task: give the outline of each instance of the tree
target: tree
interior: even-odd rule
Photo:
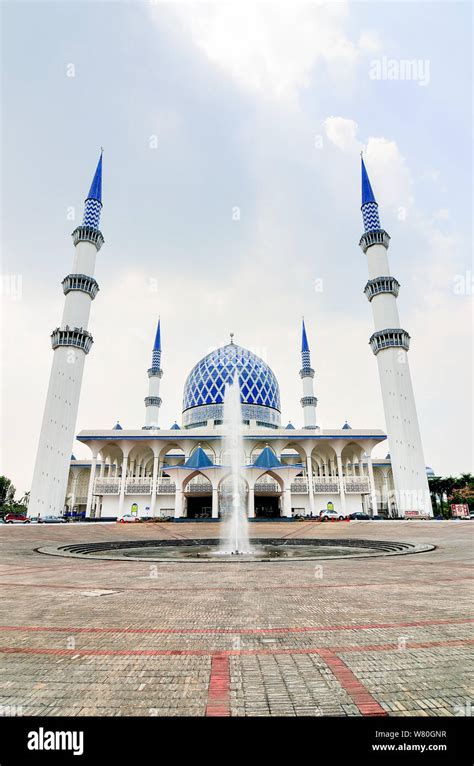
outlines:
[[[5,476],[0,476],[0,516],[4,516],[9,513],[20,514],[25,514],[27,511],[27,503],[24,502],[26,495],[18,504],[14,498],[16,490],[11,481]]]
[[[445,518],[451,518],[450,504],[468,504],[470,510],[474,508],[474,476],[469,473],[465,473],[457,477],[450,476],[446,477],[430,477],[428,478],[434,512],[441,515]],[[447,505],[443,502],[446,495]]]
[[[4,505],[10,504],[13,500],[16,490],[12,483],[10,479],[5,476],[0,476],[0,507]]]
[[[442,498],[441,481],[440,477],[432,476],[434,477],[428,477],[428,481],[431,497],[432,506],[434,515],[442,514]]]

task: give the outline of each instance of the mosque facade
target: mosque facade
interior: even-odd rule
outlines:
[[[63,279],[65,306],[61,325],[52,332],[53,361],[31,491],[29,516],[66,514],[91,518],[118,518],[124,516],[181,519],[218,519],[229,475],[224,447],[224,424],[223,404],[226,387],[236,378],[240,387],[245,461],[240,476],[249,519],[314,517],[327,508],[343,518],[356,511],[387,516],[432,515],[428,484],[407,355],[410,337],[400,326],[396,303],[400,284],[390,273],[387,253],[390,237],[380,226],[377,203],[362,159],[362,213],[365,230],[359,243],[367,258],[369,278],[364,291],[373,311],[374,330],[369,342],[377,360],[388,433],[376,428],[352,428],[347,422],[335,429],[319,428],[310,346],[304,320],[301,338],[301,387],[302,425],[282,424],[280,393],[277,377],[265,361],[230,338],[229,343],[211,352],[193,366],[184,384],[181,422],[164,429],[160,425],[162,362],[161,323],[159,319],[147,374],[149,389],[145,402],[144,426],[131,430],[122,428],[118,422],[111,430],[84,429],[75,438],[90,449],[90,460],[77,460],[71,456],[84,364],[93,342],[88,326],[91,304],[99,290],[94,274],[96,255],[104,240],[99,228],[102,203],[102,155],[85,203],[84,221],[73,233],[75,256],[72,272]],[[385,460],[373,458],[373,450],[389,436],[390,453]]]

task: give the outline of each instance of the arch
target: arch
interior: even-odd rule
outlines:
[[[212,494],[212,490],[213,486],[212,481],[204,474],[200,470],[196,470],[186,476],[181,482],[181,489],[185,494],[188,490],[188,486],[192,481],[196,485],[201,484],[209,487],[209,493]]]
[[[306,473],[307,459],[305,448],[300,443],[291,441],[283,447],[280,453],[280,461],[286,465],[293,465],[296,463],[301,463],[304,467]]]
[[[204,474],[201,471],[197,470],[185,476],[181,483],[186,516],[190,518],[210,518],[212,514],[212,504],[213,486],[211,480]]]
[[[344,447],[341,453],[341,458],[343,466],[343,471],[346,476],[353,476],[360,475],[362,472],[364,449],[357,441],[349,441]]]
[[[149,444],[139,442],[133,446],[128,455],[128,475],[136,477],[147,475],[146,470],[151,460],[151,465],[153,465],[153,450]]]
[[[337,467],[337,458],[336,453],[332,445],[324,441],[322,441],[313,447],[311,454],[312,465],[316,464],[316,476],[329,476],[334,475],[335,467]]]
[[[166,465],[172,466],[181,465],[185,462],[186,456],[184,451],[177,442],[167,442],[161,449],[159,453],[159,475],[166,475]]]
[[[269,475],[274,481],[272,483],[276,482],[279,487],[278,492],[284,492],[284,482],[282,478],[275,472],[271,470],[264,471],[257,477],[254,483],[254,490],[257,491],[256,487],[259,483],[262,484],[266,483],[261,481],[262,477]]]

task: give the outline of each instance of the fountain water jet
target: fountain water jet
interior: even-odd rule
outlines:
[[[221,509],[223,513],[220,553],[235,555],[241,555],[253,553],[249,542],[248,522],[246,510],[246,497],[245,484],[242,474],[241,469],[245,462],[245,456],[243,444],[243,430],[239,380],[236,372],[232,382],[226,385],[224,400],[224,448],[223,453],[230,468],[230,476],[224,481],[221,502]]]

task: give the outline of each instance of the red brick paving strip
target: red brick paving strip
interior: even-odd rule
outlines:
[[[230,666],[228,656],[220,654],[213,654],[212,659],[211,670],[206,711],[206,716],[219,717],[225,717],[230,716]]]
[[[364,685],[359,681],[344,661],[331,651],[320,650],[320,655],[341,685],[351,698],[362,716],[388,716],[388,714],[368,691]]]
[[[28,647],[5,646],[0,648],[0,653],[13,654],[20,654],[70,656],[194,656],[209,656],[212,652],[208,649],[172,649],[168,650],[150,649],[137,650],[127,649],[71,649]],[[351,652],[401,651],[398,644],[392,643],[369,645],[339,645],[328,648],[319,647],[309,648],[252,649],[222,650],[219,655],[225,657],[247,655],[294,655],[317,654],[323,656],[324,652],[336,652],[340,653]],[[442,647],[464,647],[474,644],[474,639],[454,639],[446,640],[407,643],[405,649],[409,650]]]
[[[403,628],[408,627],[418,627],[442,625],[470,624],[474,622],[474,618],[466,618],[464,619],[441,619],[392,623],[380,623],[307,626],[255,628],[236,628],[232,629],[216,628],[196,628],[192,629],[182,628],[135,628],[101,627],[53,626],[34,626],[28,625],[20,626],[0,625],[0,631],[80,633],[106,634],[110,633],[125,634],[163,634],[168,635],[178,634],[254,635],[265,634],[321,632]]]

